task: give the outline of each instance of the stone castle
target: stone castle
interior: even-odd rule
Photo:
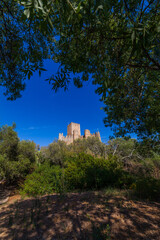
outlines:
[[[59,140],[66,142],[67,145],[73,143],[73,141],[77,139],[81,139],[91,137],[95,137],[99,138],[100,142],[101,140],[101,139],[99,131],[93,134],[90,133],[90,130],[86,129],[84,132],[84,135],[81,135],[80,126],[80,124],[71,122],[67,127],[67,136],[63,136],[63,133],[59,133],[59,137],[58,141]]]

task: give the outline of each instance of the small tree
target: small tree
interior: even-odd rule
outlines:
[[[69,145],[71,151],[78,153],[83,152],[91,154],[91,155],[105,157],[107,156],[107,148],[106,144],[102,143],[98,138],[93,137],[89,137],[86,139],[77,139],[77,140],[72,143],[74,144]]]
[[[68,148],[65,142],[61,141],[54,141],[53,143],[49,144],[49,146],[45,148],[41,148],[41,152],[45,159],[49,161],[51,164],[63,166],[66,153],[68,150]]]
[[[8,183],[16,183],[19,181],[18,180],[22,179],[29,173],[32,168],[33,164],[35,161],[35,143],[30,141],[20,141],[17,134],[14,129],[15,128],[15,124],[11,125],[13,126],[8,126],[6,125],[1,127],[0,130],[0,180],[3,179]]]
[[[14,131],[15,127],[15,124],[11,125],[13,126],[8,126],[6,125],[1,127],[0,130],[0,154],[4,155],[4,153],[9,160],[9,161],[16,160],[17,158],[17,154],[19,139],[16,132]]]
[[[19,142],[18,147],[18,154],[21,155],[22,155],[30,160],[32,163],[35,162],[35,153],[36,145],[33,141],[23,140]]]

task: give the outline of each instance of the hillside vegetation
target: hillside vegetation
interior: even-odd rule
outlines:
[[[42,147],[40,151],[35,143],[30,141],[20,141],[13,127],[3,126],[0,130],[0,179],[7,185],[15,185],[20,189],[20,193],[24,196],[38,196],[46,194],[58,193],[63,194],[72,191],[101,190],[108,187],[125,190],[129,193],[141,198],[154,199],[159,199],[160,195],[160,158],[159,149],[150,142],[137,142],[137,140],[129,138],[119,138],[110,140],[107,144],[102,143],[97,139],[92,137],[82,140],[79,139],[72,144],[68,145],[61,141],[55,141],[47,147]]]

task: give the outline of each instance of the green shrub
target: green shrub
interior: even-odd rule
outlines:
[[[135,193],[139,198],[156,199],[160,197],[160,180],[159,180],[152,178],[141,178],[143,179],[138,179],[135,184],[134,187]]]
[[[67,188],[71,190],[72,189],[92,189],[96,188],[97,189],[109,186],[121,185],[120,180],[123,174],[123,171],[116,158],[105,159],[101,158],[94,158],[93,156],[83,153],[81,153],[77,155],[73,154],[73,155],[70,161],[69,160],[67,166],[65,169],[65,180],[67,184]]]
[[[6,160],[4,156],[0,155],[0,181],[4,179],[5,179],[5,170],[4,166],[5,160]]]
[[[22,189],[21,192],[22,195],[35,196],[47,194],[50,194],[54,192],[60,192],[60,194],[63,190],[63,185],[64,187],[63,180],[63,173],[62,168],[61,170],[59,166],[51,166],[48,164],[43,164],[35,169],[35,171],[31,174],[27,176]]]
[[[121,171],[121,175],[120,175],[116,184],[116,187],[127,188],[127,189],[131,187],[130,186],[134,183],[135,183],[136,179],[136,176],[133,175],[128,172],[124,171]]]
[[[20,179],[24,179],[24,178],[29,172],[31,168],[31,164],[29,159],[21,155],[19,156],[18,157],[17,161],[9,161],[7,157],[4,155],[5,156],[0,155],[0,172],[2,175],[0,178],[4,177],[2,178],[5,179],[7,183],[15,183]]]
[[[124,171],[119,163],[115,157],[109,157],[108,159],[98,158],[94,158],[93,156],[83,153],[78,154],[69,152],[71,153],[65,156],[65,167],[64,169],[59,166],[55,166],[48,163],[43,164],[36,168],[32,174],[28,175],[24,183],[23,188],[21,192],[23,195],[34,196],[48,194],[55,192],[63,193],[65,188],[65,190],[86,189],[97,189],[109,187],[119,187],[121,188],[125,186],[127,188],[135,181],[134,178]]]

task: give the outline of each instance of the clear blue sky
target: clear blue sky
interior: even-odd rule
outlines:
[[[110,129],[105,127],[103,121],[105,114],[100,108],[103,107],[103,103],[99,101],[100,96],[99,96],[93,91],[97,88],[90,83],[88,81],[83,88],[78,89],[71,84],[68,91],[64,92],[61,88],[57,93],[53,92],[48,82],[43,80],[47,78],[52,74],[57,72],[58,65],[46,60],[45,65],[47,72],[43,72],[41,78],[36,72],[31,79],[26,81],[26,88],[24,92],[22,92],[22,97],[14,101],[7,101],[5,97],[2,94],[2,87],[0,90],[1,95],[0,96],[1,100],[0,109],[0,126],[6,124],[11,125],[14,121],[16,124],[16,130],[20,139],[33,140],[36,144],[40,144],[40,146],[45,146],[52,142],[56,138],[58,138],[58,134],[63,132],[65,136],[67,133],[67,125],[71,122],[81,123],[81,134],[84,134],[84,129],[89,129],[93,133],[99,129],[103,142],[106,142],[111,134]]]

